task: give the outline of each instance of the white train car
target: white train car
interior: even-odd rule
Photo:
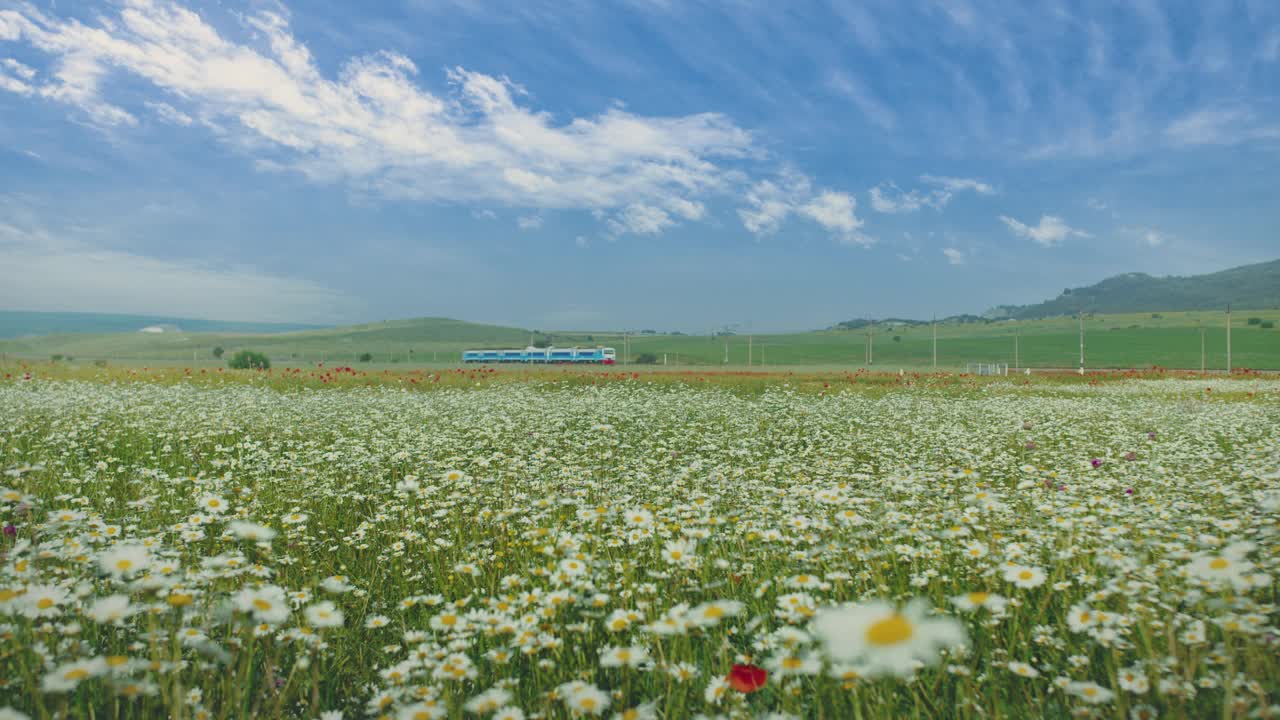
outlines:
[[[463,363],[521,363],[540,364],[563,363],[590,363],[610,365],[616,363],[616,352],[614,348],[601,346],[593,348],[558,348],[554,347],[540,348],[529,346],[522,350],[514,349],[499,349],[467,350],[463,352]]]

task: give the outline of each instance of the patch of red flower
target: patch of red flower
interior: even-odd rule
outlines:
[[[726,680],[734,690],[743,693],[752,693],[763,687],[767,681],[768,673],[765,669],[752,665],[746,665],[734,664]]]

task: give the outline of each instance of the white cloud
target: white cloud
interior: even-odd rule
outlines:
[[[6,68],[20,79],[29,81],[34,78],[36,74],[35,70],[12,58],[6,58],[0,61],[0,66]]]
[[[940,210],[950,200],[950,194],[945,191],[937,191],[926,193],[916,190],[905,192],[890,182],[872,188],[869,192],[872,207],[876,212],[894,214],[915,212],[924,207],[932,207]]]
[[[608,226],[615,235],[620,235],[625,233],[646,234],[656,234],[675,224],[668,213],[661,208],[642,204],[633,204],[626,207],[614,217],[608,220]]]
[[[813,220],[828,230],[839,234],[841,239],[857,244],[869,243],[869,239],[858,233],[864,222],[856,217],[856,199],[850,194],[831,191],[824,191],[814,199],[798,207],[797,212]]]
[[[1091,197],[1086,200],[1087,207],[1096,211],[1103,211],[1108,209],[1108,205],[1100,199],[1093,197]]]
[[[739,216],[748,231],[759,236],[775,233],[787,217],[794,213],[812,220],[831,232],[841,243],[866,246],[873,243],[874,239],[860,232],[864,222],[856,216],[856,199],[851,194],[826,190],[814,196],[808,177],[791,171],[784,171],[777,180],[759,181],[749,188],[744,198],[749,207],[738,209]]]
[[[533,230],[541,228],[544,223],[544,218],[540,215],[530,215],[526,216],[521,216],[517,218],[517,226],[522,230]]]
[[[955,193],[969,191],[984,195],[994,194],[995,190],[991,185],[975,179],[925,175],[921,175],[920,180],[925,183],[936,187],[931,190],[917,190],[903,191],[893,182],[882,183],[869,191],[872,208],[877,212],[893,214],[910,213],[918,211],[925,207],[941,210],[949,203]]]
[[[690,201],[679,197],[673,197],[668,199],[667,204],[667,208],[672,212],[688,220],[695,221],[702,219],[705,215],[706,211],[705,207],[702,203]]]
[[[950,247],[942,248],[942,252],[946,257],[950,265],[961,265],[965,263],[966,257],[964,252],[958,249]]]
[[[493,220],[497,217],[494,211],[487,209],[472,210],[471,216],[479,220]]]
[[[36,74],[33,69],[13,59],[7,58],[0,61],[0,90],[11,92],[23,95],[32,95],[37,91],[29,82]],[[4,35],[0,35],[1,40]]]
[[[309,281],[270,274],[254,268],[221,266],[197,260],[167,260],[104,248],[58,237],[47,232],[0,224],[0,306],[42,311],[83,311],[88,308],[101,312],[174,315],[231,320],[314,322],[350,321],[357,318],[361,306],[349,296]]]
[[[594,117],[577,117],[561,123],[526,104],[527,92],[512,80],[457,68],[448,71],[451,92],[435,95],[417,84],[418,67],[401,54],[383,52],[350,59],[333,78],[326,76],[280,15],[268,12],[245,17],[249,39],[242,43],[225,36],[193,11],[163,0],[130,0],[117,17],[103,18],[92,26],[48,16],[24,4],[21,10],[0,10],[0,39],[21,41],[51,57],[52,73],[31,92],[77,107],[101,125],[136,124],[133,114],[107,100],[107,76],[115,71],[135,75],[184,105],[182,115],[218,125],[225,140],[255,155],[258,167],[299,172],[317,182],[338,182],[391,197],[425,201],[488,202],[530,208],[620,209],[639,204],[693,220],[705,213],[698,196],[731,191],[743,182],[740,174],[721,166],[722,162],[758,156],[751,135],[720,114],[706,113],[672,117],[641,117],[615,106]],[[24,92],[10,76],[0,89]],[[647,227],[665,223],[650,211]],[[168,119],[178,119],[157,106],[152,109]]]
[[[920,180],[925,183],[938,186],[947,191],[951,192],[972,191],[982,195],[992,195],[997,193],[994,187],[980,180],[969,178],[961,178],[929,175],[920,175]]]
[[[159,102],[145,101],[145,106],[151,109],[163,120],[172,124],[183,126],[190,126],[194,121],[190,116],[178,110],[167,103]]]
[[[1127,227],[1120,230],[1125,234],[1132,236],[1141,244],[1151,248],[1161,247],[1171,239],[1168,234],[1153,228],[1147,227]]]
[[[1038,226],[1029,226],[1013,218],[1003,215],[999,217],[1015,234],[1032,240],[1043,247],[1050,247],[1060,243],[1069,236],[1092,237],[1089,233],[1069,227],[1060,217],[1045,215],[1041,217]]]

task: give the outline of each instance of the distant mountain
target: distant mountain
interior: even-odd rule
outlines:
[[[119,314],[16,311],[0,310],[0,338],[32,337],[59,334],[102,334],[141,331],[188,332],[253,333],[277,333],[301,330],[319,329],[325,326],[300,324],[240,322]]]
[[[874,325],[881,328],[910,327],[929,325],[935,322],[934,320],[920,320],[904,318],[885,318],[879,319],[858,318],[840,322],[826,329],[829,330],[859,330]],[[936,323],[944,325],[978,323],[988,323],[992,321],[988,317],[966,314],[960,314],[936,319]]]
[[[1220,310],[1229,305],[1239,310],[1280,308],[1280,259],[1202,275],[1157,277],[1141,273],[1129,273],[1111,277],[1091,286],[1065,289],[1057,298],[1037,304],[1021,306],[1001,306],[988,311],[986,317],[999,318],[1033,319],[1072,314],[1082,311],[1089,313],[1116,313],[1209,310]]]

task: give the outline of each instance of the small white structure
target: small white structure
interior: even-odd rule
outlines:
[[[151,326],[148,326],[141,329],[137,332],[143,333],[156,334],[160,334],[166,332],[166,329],[162,326],[155,325]]]
[[[1008,373],[1008,363],[968,363],[965,371],[969,374],[984,376],[1006,376]]]

